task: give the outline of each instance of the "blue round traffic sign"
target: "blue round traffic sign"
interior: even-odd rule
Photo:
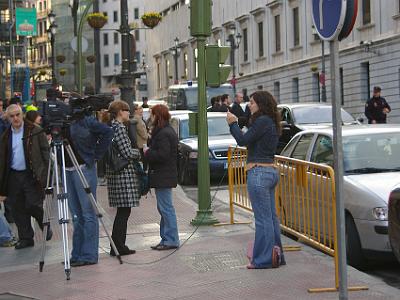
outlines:
[[[317,32],[321,39],[326,40],[332,40],[337,38],[342,29],[345,20],[347,4],[346,6],[346,0],[312,0],[312,13],[314,25]]]

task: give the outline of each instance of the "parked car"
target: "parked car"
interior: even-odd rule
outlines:
[[[343,126],[344,179],[344,203],[346,215],[346,241],[348,262],[354,266],[361,267],[365,264],[367,258],[379,258],[388,254],[392,257],[392,251],[388,236],[388,202],[391,191],[400,184],[400,125],[361,125],[357,126]],[[302,131],[294,136],[281,153],[282,156],[333,166],[332,133],[332,127],[322,128]]]
[[[332,125],[332,106],[327,104],[313,103],[293,103],[289,104],[279,104],[278,107],[281,113],[282,131],[278,146],[277,153],[280,153],[281,151],[296,133],[308,129],[317,128],[321,126],[327,126]],[[344,124],[361,124],[356,120],[346,111],[342,108],[342,120]]]
[[[400,185],[392,191],[389,198],[389,208],[388,219],[389,225],[388,232],[391,246],[394,254],[400,263]]]
[[[236,145],[236,142],[230,133],[226,120],[226,113],[216,113],[212,112],[207,114],[208,124],[208,134],[209,156],[210,174],[211,178],[222,178],[226,174],[228,165],[227,160],[227,155],[229,146]],[[178,170],[178,178],[181,185],[193,184],[197,182],[197,172],[198,142],[198,138],[189,134],[189,114],[182,114],[180,115],[175,115],[171,120],[171,125],[176,131],[179,137]]]

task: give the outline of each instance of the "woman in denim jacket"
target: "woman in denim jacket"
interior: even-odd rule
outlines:
[[[230,132],[237,142],[239,146],[247,146],[248,151],[247,162],[247,181],[248,193],[254,213],[255,221],[255,237],[253,253],[248,269],[275,268],[282,264],[286,264],[283,255],[280,234],[280,228],[279,221],[276,214],[275,201],[275,188],[279,179],[278,171],[274,167],[274,159],[281,129],[280,126],[280,115],[277,108],[277,103],[271,94],[266,91],[257,91],[250,96],[249,108],[251,113],[249,130],[245,133],[240,130],[237,117],[229,112],[227,114],[227,121],[230,127]]]

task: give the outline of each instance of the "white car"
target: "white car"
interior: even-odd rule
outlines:
[[[361,125],[357,126],[343,126],[344,175],[344,202],[346,214],[346,241],[348,262],[354,266],[361,267],[365,264],[367,258],[381,258],[387,255],[392,258],[392,251],[388,236],[388,202],[391,192],[400,182],[400,125]],[[302,131],[295,135],[283,150],[280,155],[308,161],[333,166],[332,133],[332,127],[322,128]]]

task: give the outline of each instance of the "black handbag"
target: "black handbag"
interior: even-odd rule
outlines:
[[[129,165],[129,161],[126,159],[121,155],[117,145],[116,145],[114,141],[112,141],[104,157],[106,163],[109,167],[112,172],[117,173],[121,172],[124,169]]]
[[[139,181],[139,190],[141,195],[143,196],[147,195],[147,194],[150,190],[149,180],[148,175],[143,169],[141,164],[137,161],[134,164],[134,169],[135,173],[138,177]]]

